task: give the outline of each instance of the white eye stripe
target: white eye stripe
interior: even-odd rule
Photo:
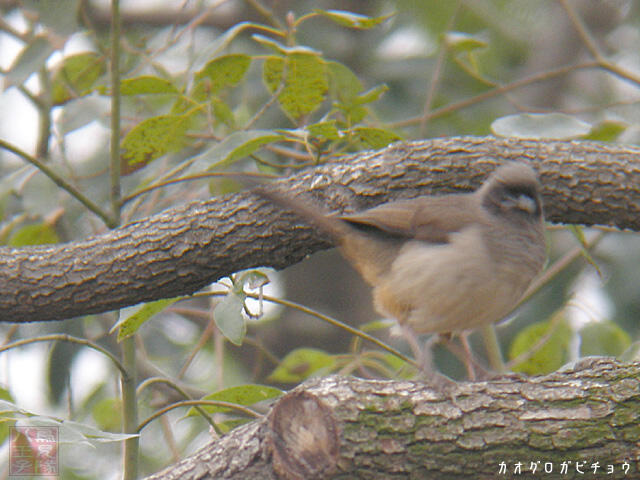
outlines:
[[[503,199],[502,203],[506,208],[511,209],[515,209],[523,211],[530,214],[534,214],[537,210],[537,204],[536,200],[529,195],[522,193],[514,196],[512,195],[507,196]]]
[[[537,209],[536,200],[530,196],[525,194],[520,194],[516,199],[515,204],[516,208],[531,214],[535,213]]]

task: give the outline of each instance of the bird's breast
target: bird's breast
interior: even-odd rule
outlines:
[[[402,323],[407,323],[418,333],[439,333],[464,331],[500,320],[514,308],[539,268],[535,266],[518,267],[520,260],[512,255],[495,256],[489,251],[480,226],[474,226],[452,234],[448,244],[432,244],[415,240],[407,242],[399,252],[389,271],[374,288],[374,299],[377,308],[382,314],[392,316]]]

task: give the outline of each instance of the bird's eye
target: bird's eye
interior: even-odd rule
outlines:
[[[505,210],[517,210],[530,215],[536,214],[538,212],[539,208],[537,199],[529,192],[528,192],[522,190],[506,189],[500,203]]]

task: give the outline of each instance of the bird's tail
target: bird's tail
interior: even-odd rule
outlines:
[[[284,210],[293,212],[304,221],[329,235],[336,244],[341,244],[341,241],[353,228],[346,222],[337,217],[330,214],[322,208],[299,196],[294,197],[280,190],[267,186],[261,185],[252,189],[255,194],[266,199],[279,206]]]

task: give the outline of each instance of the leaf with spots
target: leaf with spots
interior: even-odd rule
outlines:
[[[195,100],[199,102],[205,101],[209,97],[218,94],[223,88],[237,85],[244,77],[251,63],[251,59],[248,55],[234,54],[216,58],[207,63],[195,76],[195,86],[192,95]]]
[[[177,94],[178,92],[177,88],[168,80],[156,76],[146,75],[142,76],[126,79],[121,82],[121,95],[129,96],[130,95],[169,94]]]
[[[263,69],[263,79],[270,92],[274,95],[279,89],[278,101],[281,108],[288,116],[295,120],[316,110],[325,99],[328,88],[328,82],[327,67],[325,61],[316,54],[299,52],[284,56],[269,56],[265,62]]]
[[[180,150],[185,144],[185,135],[192,119],[192,113],[181,115],[163,115],[150,118],[143,121],[137,125],[124,137],[121,147],[124,173],[128,173],[144,166],[165,154]]]

